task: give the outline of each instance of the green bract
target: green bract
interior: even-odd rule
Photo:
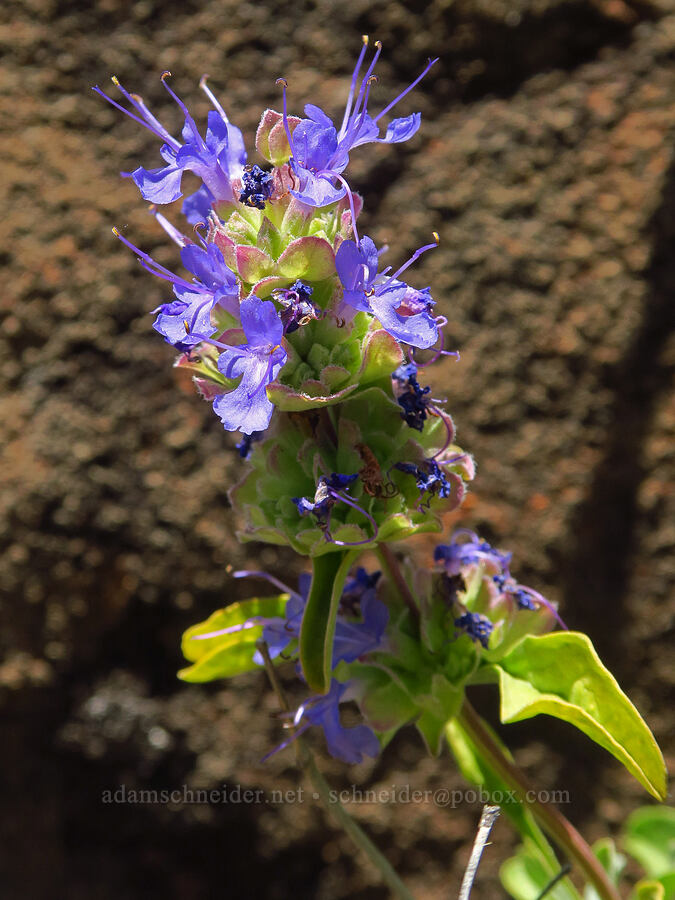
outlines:
[[[420,462],[443,447],[446,431],[440,418],[431,419],[422,434],[412,431],[401,419],[400,408],[393,400],[389,379],[379,378],[382,386],[362,388],[355,385],[355,395],[328,409],[315,411],[316,399],[306,401],[310,408],[307,412],[278,417],[271,434],[252,456],[250,471],[230,493],[231,504],[245,517],[246,529],[238,534],[242,541],[256,540],[289,545],[302,555],[315,556],[338,551],[340,547],[328,541],[310,517],[301,517],[292,497],[313,497],[319,475],[332,472],[362,473],[349,495],[374,519],[378,527],[375,543],[400,540],[412,534],[441,530],[436,511],[452,509],[460,503],[464,494],[464,481],[471,477],[470,461],[462,461],[448,468],[455,488],[454,496],[444,500],[431,500],[431,510],[419,509],[419,492],[413,478],[392,468],[400,461]],[[366,541],[374,536],[371,525],[357,509],[337,503],[333,510],[331,533],[334,539],[346,542]],[[448,452],[462,454],[453,444]]]

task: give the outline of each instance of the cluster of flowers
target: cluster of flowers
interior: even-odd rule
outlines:
[[[95,91],[162,141],[160,153],[166,165],[155,169],[139,167],[129,174],[153,209],[160,224],[181,249],[181,261],[192,276],[190,280],[173,274],[116,232],[150,272],[172,283],[175,299],[157,308],[154,328],[193,363],[198,355],[209,385],[205,390],[225,428],[249,436],[267,429],[274,409],[266,388],[276,380],[289,359],[291,334],[326,316],[346,326],[359,310],[377,319],[383,329],[403,344],[423,349],[434,346],[439,336],[439,318],[433,315],[434,303],[428,289],[418,290],[404,283],[399,276],[425,251],[436,246],[436,241],[423,247],[394,272],[379,265],[380,251],[368,236],[359,237],[355,221],[361,204],[342,175],[353,149],[367,143],[398,143],[409,140],[420,127],[420,113],[392,120],[382,137],[379,122],[423,77],[435,61],[430,61],[418,79],[375,116],[367,111],[374,68],[381,51],[379,43],[365,74],[361,75],[368,43],[364,38],[340,128],[318,107],[308,103],[303,119],[286,114],[286,84],[283,80],[284,114],[268,110],[263,114],[256,138],[257,149],[273,166],[270,172],[248,164],[241,131],[232,124],[203,78],[201,86],[213,104],[204,138],[184,104],[168,83],[168,71],[161,80],[185,118],[180,139],[174,137],[149,110],[142,99],[112,79],[131,109],[120,105],[96,86]],[[182,198],[181,183],[186,170],[196,175],[203,184],[182,203],[182,212],[195,228],[196,240],[189,239],[153,208]],[[228,382],[239,377],[241,383],[230,391]]]
[[[430,688],[423,678],[425,661],[411,660],[419,693],[393,703],[391,688],[386,695],[386,712],[369,691],[371,675],[386,672],[399,674],[401,639],[409,623],[395,615],[397,607],[377,572],[370,574],[360,566],[343,587],[336,623],[332,654],[332,677],[327,694],[310,696],[295,712],[287,716],[292,735],[271,752],[277,752],[312,726],[322,728],[330,755],[352,764],[379,755],[381,743],[391,738],[391,731],[423,715]],[[444,670],[460,673],[453,686],[459,689],[483,663],[489,664],[524,633],[545,633],[561,622],[553,605],[535,590],[517,583],[508,571],[512,554],[497,550],[468,529],[458,529],[447,544],[437,546],[434,552],[435,568],[417,596],[423,631],[429,622],[442,622]],[[235,572],[236,577],[253,576],[265,578],[289,595],[284,617],[264,618],[254,617],[228,632],[261,625],[272,660],[295,660],[311,580],[309,575],[301,575],[297,592],[263,572]],[[346,728],[341,722],[340,705],[356,700],[365,723]],[[256,651],[252,661],[263,666],[261,654]],[[439,669],[439,651],[435,648],[434,668]],[[218,636],[214,632],[200,635],[196,640]],[[302,668],[296,663],[297,676],[302,679]],[[468,667],[463,661],[468,655],[473,662]],[[429,666],[429,681],[434,673]]]
[[[174,298],[155,309],[154,327],[180,354],[176,365],[190,369],[201,395],[209,401],[227,430],[241,433],[237,448],[242,458],[259,455],[259,469],[240,492],[239,503],[248,515],[248,537],[287,544],[313,556],[318,546],[296,540],[303,517],[322,533],[320,545],[357,546],[402,536],[423,527],[426,514],[440,500],[449,508],[462,502],[464,482],[474,477],[471,457],[453,445],[454,429],[450,417],[418,382],[414,351],[436,349],[430,362],[445,354],[441,330],[447,320],[436,315],[429,288],[417,289],[402,281],[402,275],[420,255],[437,246],[437,235],[395,270],[379,263],[382,252],[368,236],[358,236],[357,218],[363,204],[343,176],[352,150],[367,143],[399,143],[411,139],[420,126],[420,113],[391,120],[382,134],[381,121],[424,77],[436,60],[430,60],[417,79],[375,115],[368,110],[379,43],[364,71],[369,41],[364,37],[339,129],[317,105],[305,105],[305,119],[287,115],[286,81],[281,79],[284,112],[264,111],[257,131],[256,148],[272,169],[248,164],[242,133],[232,124],[203,78],[200,84],[212,104],[204,137],[164,73],[161,81],[185,117],[180,139],[173,136],[138,97],[112,78],[127,105],[120,104],[96,87],[95,91],[162,141],[163,167],[128,172],[159,224],[180,249],[180,259],[191,276],[179,276],[154,260],[114,228],[115,235],[135,253],[143,268],[172,284]],[[348,469],[340,447],[333,459],[307,462],[313,477],[298,482],[297,491],[269,508],[274,491],[260,488],[283,449],[285,423],[271,423],[275,406],[281,413],[314,412],[339,445],[344,429],[337,419],[349,417],[344,402],[377,387],[369,405],[394,401],[397,413],[378,428],[384,452],[372,453],[378,437],[368,432],[368,416],[361,415],[360,435],[344,434],[344,444],[362,448]],[[156,209],[182,198],[181,184],[185,171],[195,174],[203,184],[182,202],[182,212],[194,229],[190,238]],[[421,434],[415,442],[399,430],[400,422]],[[253,454],[254,445],[267,443],[264,449]]]

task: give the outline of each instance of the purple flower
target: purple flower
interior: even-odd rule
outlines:
[[[344,302],[355,309],[373,314],[380,322],[385,330],[399,341],[427,350],[437,342],[439,332],[437,322],[431,311],[434,304],[428,289],[417,290],[398,280],[398,276],[406,269],[424,252],[437,246],[437,242],[420,247],[393,275],[389,275],[389,268],[378,274],[378,252],[374,243],[369,237],[365,236],[357,242],[346,240],[341,243],[335,258],[336,268],[342,284]]]
[[[434,561],[442,564],[447,574],[451,576],[458,575],[463,567],[482,563],[490,574],[509,578],[509,565],[512,557],[511,553],[499,551],[483,540],[475,533],[467,529],[459,529],[453,534],[450,545],[438,545],[434,550]]]
[[[389,618],[389,613],[386,606],[377,597],[374,583],[371,587],[361,587],[359,603],[362,622],[352,621],[343,614],[337,619],[333,650],[333,664],[337,665],[339,661],[351,662],[361,658],[366,654],[382,648],[385,637],[385,631]],[[349,601],[350,593],[354,594],[354,583],[361,577],[369,582],[373,577],[377,578],[379,574],[368,576],[363,569],[359,569],[355,578],[345,586],[341,600],[342,605]]]
[[[434,552],[434,561],[442,565],[447,575],[452,577],[463,573],[463,569],[479,565],[483,566],[490,594],[495,604],[505,600],[510,606],[514,601],[518,610],[534,611],[543,607],[549,610],[562,628],[567,631],[567,627],[558,614],[555,606],[538,592],[515,581],[509,570],[512,554],[494,548],[470,529],[459,529],[453,534],[450,545],[437,545]]]
[[[376,584],[380,573],[369,574],[360,567],[354,577],[346,583],[340,603],[333,646],[333,666],[342,661],[352,662],[383,646],[389,615],[387,607],[376,597]],[[347,729],[340,722],[339,703],[348,699],[350,681],[342,684],[333,679],[328,694],[311,697],[295,712],[293,723],[297,728],[293,735],[272,751],[271,755],[284,748],[311,726],[320,726],[324,731],[329,752],[335,757],[350,763],[360,763],[364,756],[376,757],[380,749],[379,741],[372,730],[363,724]],[[283,619],[251,620],[251,624],[264,624],[263,637],[267,644],[271,658],[278,657],[294,640],[298,640],[312,577],[304,573],[300,576],[298,593],[287,588],[290,594]],[[253,575],[271,580],[277,587],[286,587],[262,572],[237,572],[237,577]],[[257,652],[253,659],[260,665],[263,661],[261,655]],[[357,622],[355,607],[359,606]]]
[[[248,459],[252,451],[252,447],[253,443],[262,439],[264,432],[254,432],[249,435],[247,434],[243,435],[241,440],[235,445],[235,448],[242,459]]]
[[[369,575],[360,567],[355,577],[346,583],[340,603],[333,648],[333,661],[334,667],[341,661],[351,662],[382,646],[388,618],[388,609],[376,596],[375,586],[380,574]],[[311,583],[311,575],[301,574],[299,580],[299,588],[297,592],[284,588],[291,594],[286,606],[284,618],[264,620],[263,638],[268,645],[271,658],[279,656],[300,634],[301,623]],[[262,657],[257,656],[256,661],[262,664]],[[357,602],[359,607],[358,612],[353,608]],[[253,573],[267,577],[263,573]]]
[[[153,327],[171,344],[180,350],[188,351],[203,340],[212,336],[217,328],[211,321],[211,312],[219,306],[236,316],[239,310],[238,295],[239,290],[236,277],[226,264],[219,248],[214,244],[197,245],[190,243],[158,215],[162,224],[182,247],[180,255],[184,265],[195,277],[191,282],[179,277],[154,260],[113,229],[117,237],[136,254],[143,267],[156,276],[171,282],[176,299],[158,307],[152,312],[157,314]]]
[[[359,546],[369,543],[377,538],[378,526],[372,516],[348,495],[347,488],[357,479],[358,474],[346,475],[333,473],[329,476],[319,476],[314,498],[300,497],[291,498],[301,516],[313,514],[327,541],[340,546]],[[373,536],[360,541],[350,542],[334,539],[330,532],[331,512],[338,501],[357,510],[369,521],[373,529]]]
[[[312,302],[313,287],[297,279],[288,289],[276,289],[272,294],[273,298],[282,305],[281,319],[284,326],[284,334],[294,333],[300,326],[307,324],[312,320],[320,317],[322,311]]]
[[[163,72],[162,82],[185,116],[180,140],[174,138],[148,109],[140,97],[129,93],[114,76],[112,81],[138,114],[133,113],[110,98],[97,86],[93,89],[115,107],[146,128],[164,142],[160,150],[165,166],[154,169],[137,168],[130,174],[145,200],[158,204],[171,203],[182,196],[181,183],[184,172],[191,171],[201,179],[202,187],[184,201],[183,211],[192,224],[206,218],[212,206],[235,199],[231,183],[242,176],[246,155],[241,131],[230,124],[224,111],[206,84],[205,78],[199,83],[215,107],[208,114],[206,137],[202,136],[184,104],[166,82],[169,72]]]
[[[474,640],[480,642],[484,649],[488,649],[489,637],[492,632],[494,627],[491,621],[486,617],[477,613],[466,612],[459,617],[454,622],[455,626],[463,630]]]
[[[305,118],[298,123],[291,136],[286,109],[286,82],[280,79],[284,87],[284,123],[292,153],[290,164],[299,182],[292,194],[307,205],[319,207],[332,203],[342,198],[349,189],[340,175],[348,165],[350,150],[367,143],[396,143],[408,141],[419,129],[422,114],[418,113],[392,120],[387,127],[384,137],[380,136],[379,120],[416,86],[437,60],[430,60],[421,74],[400,94],[374,117],[368,114],[368,102],[371,85],[378,80],[372,74],[382,48],[381,42],[376,42],[376,52],[357,89],[362,65],[367,51],[368,39],[364,37],[363,46],[354,71],[341,126],[338,130],[328,115],[320,108],[311,104],[305,106]]]
[[[452,496],[457,487],[451,479],[459,479],[456,475],[452,474],[450,480],[440,465],[435,459],[425,459],[419,464],[403,462],[396,463],[393,467],[404,473],[414,476],[420,492],[418,500],[419,509],[429,509],[431,501],[435,496],[445,500]],[[429,496],[424,500],[425,495]]]
[[[370,574],[362,567],[359,567],[353,577],[349,579],[345,582],[341,599],[341,609],[345,612],[353,612],[360,607],[362,601],[366,596],[375,595],[377,584],[381,576],[380,570]]]
[[[397,401],[402,408],[401,416],[410,427],[422,432],[430,404],[430,398],[426,398],[432,389],[428,386],[422,388],[417,381],[417,368],[413,362],[399,366],[392,376],[394,382],[398,384],[401,389],[397,396]]]
[[[218,369],[226,378],[242,378],[235,390],[220,395],[214,400],[213,407],[227,430],[249,434],[267,429],[274,407],[267,397],[265,389],[276,378],[288,355],[281,345],[283,326],[272,301],[263,301],[253,295],[240,302],[240,315],[246,343],[230,347],[214,342],[218,346],[226,347],[218,359]]]
[[[280,655],[295,639],[299,638],[301,623],[311,584],[311,576],[307,573],[302,573],[299,578],[299,592],[289,590],[290,596],[285,609],[285,618],[268,621],[263,630],[263,640],[267,643],[270,656],[273,659]],[[260,664],[264,663],[261,656],[258,652],[253,659]]]
[[[273,174],[266,172],[257,165],[254,165],[245,169],[242,176],[242,189],[239,195],[239,201],[253,207],[263,210],[266,203],[270,198],[273,190]]]
[[[333,679],[329,693],[311,698],[298,709],[294,721],[300,728],[295,737],[313,725],[323,728],[328,751],[331,755],[348,763],[355,764],[362,762],[364,757],[376,757],[380,751],[380,744],[374,732],[367,726],[363,724],[348,728],[344,727],[340,720],[340,703],[348,689],[348,683],[342,684]]]
[[[310,499],[306,497],[292,498],[293,502],[302,516],[313,514],[319,524],[327,528],[329,523],[329,514],[335,504],[341,497],[338,491],[343,490],[357,479],[358,474],[346,475],[333,473],[329,476],[320,476],[318,480],[314,498]]]

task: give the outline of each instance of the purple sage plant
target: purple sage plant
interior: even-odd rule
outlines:
[[[447,537],[423,560],[400,559],[401,542],[417,533],[442,531],[441,516],[459,507],[474,475],[473,457],[457,445],[451,415],[420,381],[422,368],[445,354],[442,317],[428,288],[407,283],[413,262],[439,244],[437,235],[398,267],[381,265],[383,249],[357,230],[363,199],[350,187],[348,169],[352,152],[371,143],[399,144],[415,137],[422,115],[389,116],[438,61],[431,59],[414,82],[388,103],[372,110],[379,41],[368,62],[369,42],[364,37],[340,122],[310,102],[301,117],[288,114],[287,83],[281,78],[283,111],[264,110],[255,139],[258,161],[250,164],[242,137],[203,78],[200,86],[212,103],[205,130],[196,123],[164,73],[161,80],[184,120],[178,139],[142,101],[113,78],[117,99],[94,87],[103,98],[159,138],[162,165],[127,172],[177,251],[184,274],[174,274],[114,230],[150,273],[172,285],[155,314],[154,328],[174,350],[227,432],[237,432],[243,475],[229,492],[241,539],[289,547],[312,564],[296,590],[263,572],[234,573],[266,581],[272,590],[220,610],[184,634],[183,651],[189,665],[178,674],[187,682],[206,682],[265,667],[278,686],[277,668],[291,664],[307,695],[300,707],[283,712],[284,730],[269,754],[304,745],[306,731],[322,730],[328,752],[350,765],[378,755],[401,727],[414,726],[433,755],[448,746],[463,773],[492,797],[513,795],[505,809],[552,878],[559,867],[544,832],[582,869],[600,898],[616,900],[615,888],[581,837],[549,805],[528,798],[526,781],[465,696],[471,684],[495,684],[500,692],[502,723],[546,713],[572,723],[616,757],[658,799],[665,794],[664,762],[647,726],[600,661],[587,636],[567,629],[553,603],[511,575],[511,556],[463,527]],[[346,702],[358,708],[362,722],[347,727],[340,716]],[[381,871],[399,896],[409,895],[380,856]],[[187,170],[202,182],[197,191],[183,198],[182,179]],[[180,224],[156,209],[182,199]],[[379,572],[356,565],[364,552],[378,558]],[[556,896],[579,897],[568,880]]]

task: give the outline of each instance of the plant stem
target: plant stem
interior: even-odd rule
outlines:
[[[404,900],[414,900],[413,896],[405,886],[389,862],[355,821],[338,801],[317,767],[312,756],[308,754],[305,766],[316,792],[337,823],[353,842],[369,859],[379,872],[383,880],[389,887],[395,896]]]
[[[566,818],[553,806],[538,799],[538,794],[526,777],[502,752],[486,728],[481,718],[466,699],[457,718],[458,722],[498,775],[516,794],[519,801],[530,810],[541,826],[576,865],[603,900],[621,900],[620,895],[610,882],[607,874],[585,840]]]
[[[385,542],[377,545],[376,553],[383,567],[399,594],[402,600],[410,611],[413,621],[419,622],[420,614],[417,605],[410,589],[404,577],[397,560],[393,552]]]
[[[378,871],[383,881],[400,900],[415,900],[389,862],[366,834],[339,802],[318,769],[311,753],[299,737],[296,742],[298,765],[307,772],[315,789],[315,793],[337,823],[357,847],[361,849]],[[288,713],[290,706],[269,653],[268,644],[261,638],[256,645],[262,656],[268,678],[283,710]]]

